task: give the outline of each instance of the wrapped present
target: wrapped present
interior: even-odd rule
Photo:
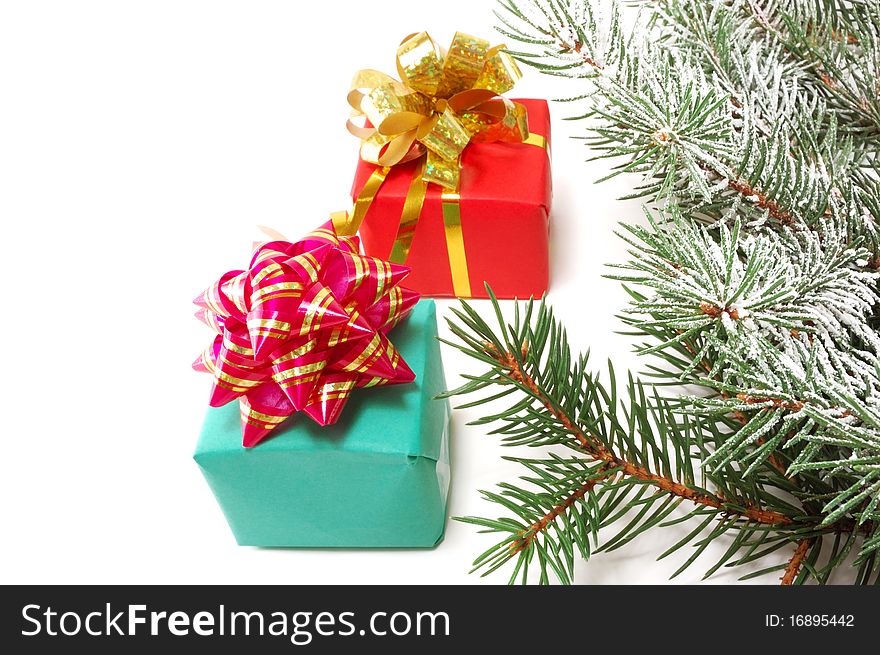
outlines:
[[[549,286],[548,225],[551,197],[549,110],[544,100],[512,100],[500,95],[511,88],[521,74],[502,46],[489,47],[489,43],[457,32],[447,53],[440,50],[425,32],[406,38],[397,51],[400,81],[373,70],[359,71],[348,98],[354,109],[348,129],[363,140],[352,190],[353,210],[334,215],[334,223],[340,234],[360,233],[366,253],[412,267],[407,285],[426,296],[486,297],[485,281],[499,298],[541,296]]]
[[[450,475],[448,426],[450,412],[447,401],[433,398],[445,389],[433,300],[420,301],[407,321],[393,331],[397,348],[415,374],[414,383],[374,389],[354,394],[336,424],[324,427],[304,418],[286,422],[256,448],[242,448],[238,411],[232,404],[208,410],[194,456],[221,507],[239,545],[275,547],[432,547],[443,537]]]
[[[241,545],[286,546],[433,546],[443,535],[449,475],[448,438],[449,406],[434,397],[445,389],[433,301],[418,301],[418,295],[399,286],[408,269],[360,254],[357,238],[337,237],[329,223],[297,243],[277,240],[258,247],[247,270],[228,272],[197,299],[198,316],[219,333],[194,366],[215,375],[210,404],[194,456]]]

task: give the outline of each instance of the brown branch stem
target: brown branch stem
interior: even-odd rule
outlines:
[[[781,585],[785,586],[792,585],[796,579],[812,545],[814,540],[811,536],[800,540],[796,549],[785,569],[784,574],[781,579]]]
[[[769,216],[777,220],[782,224],[788,226],[794,225],[795,220],[790,210],[777,201],[769,197],[759,189],[742,179],[729,177],[705,163],[699,162],[700,168],[708,173],[727,180],[728,187],[734,190],[748,200],[755,206],[766,210]]]
[[[597,70],[603,70],[604,66],[591,57],[586,54],[581,52],[584,45],[581,41],[577,40],[571,43],[564,39],[559,32],[544,29],[541,30],[544,34],[553,38],[556,40],[561,52],[567,54],[572,52],[580,55],[583,63]]]
[[[749,405],[759,405],[763,407],[770,407],[796,412],[803,410],[809,403],[799,400],[786,400],[769,396],[758,396],[742,393],[737,395],[737,399]],[[837,407],[833,407],[829,409],[836,411],[841,418],[848,417],[852,415],[850,411]]]

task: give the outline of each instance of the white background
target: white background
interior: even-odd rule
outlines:
[[[393,73],[395,45],[407,34],[425,29],[446,44],[456,29],[497,41],[492,0],[425,2],[209,2],[153,0],[3,3],[0,17],[0,262],[2,266],[2,421],[0,574],[3,582],[190,583],[467,583],[481,580],[467,573],[471,559],[494,541],[466,525],[450,521],[445,542],[428,551],[284,551],[238,547],[191,456],[209,393],[210,378],[189,368],[211,335],[192,315],[191,299],[221,273],[245,264],[261,223],[295,238],[323,221],[329,211],[346,207],[358,144],[345,130],[347,85],[355,69],[372,66]],[[624,244],[613,234],[617,221],[640,221],[639,203],[617,201],[637,180],[630,177],[594,186],[608,164],[584,163],[589,151],[570,136],[582,133],[583,125],[561,120],[576,108],[555,103],[553,113],[552,302],[578,350],[591,349],[597,368],[610,356],[620,369],[640,367],[616,317],[627,301],[618,283],[603,278],[606,263],[626,261]],[[497,514],[477,493],[519,472],[499,458],[513,452],[465,422],[478,414],[462,410],[454,415],[452,515]],[[576,580],[582,583],[663,583],[691,551],[655,563],[655,558],[688,530],[671,528],[645,534],[628,547],[580,565]],[[513,95],[551,98],[577,94],[577,86],[528,71]],[[448,383],[482,367],[443,348]],[[696,582],[714,560],[705,559],[675,581]],[[732,582],[745,571],[718,574],[709,581]],[[719,556],[726,546],[718,544],[708,552]]]

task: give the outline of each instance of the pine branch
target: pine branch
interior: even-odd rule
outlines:
[[[735,535],[723,556],[708,571],[707,576],[723,566],[739,566],[763,558],[789,543],[810,540],[817,559],[824,536],[845,537],[847,551],[861,539],[863,544],[859,566],[876,573],[876,559],[871,553],[879,547],[874,521],[865,523],[865,504],[858,509],[859,494],[852,490],[841,512],[838,506],[815,507],[816,490],[828,489],[807,470],[787,478],[769,461],[746,476],[736,462],[717,463],[716,454],[728,447],[731,435],[720,432],[712,421],[691,422],[657,393],[649,401],[644,388],[635,380],[629,386],[629,401],[620,408],[615,387],[605,388],[588,369],[586,357],[572,359],[564,331],[545,304],[516,305],[514,323],[506,324],[490,291],[500,329],[493,331],[465,301],[448,324],[459,342],[445,341],[490,367],[488,373],[468,377],[465,385],[444,395],[469,394],[496,386],[498,392],[465,405],[471,408],[515,394],[512,407],[476,420],[477,425],[501,424],[494,432],[505,435],[505,445],[558,446],[577,452],[577,458],[514,459],[531,472],[522,480],[542,489],[537,493],[519,485],[501,484],[502,493],[482,492],[485,498],[516,514],[517,520],[470,517],[458,519],[504,535],[504,539],[475,560],[475,568],[490,573],[515,560],[512,579],[526,579],[531,564],[538,562],[540,582],[548,582],[550,570],[564,583],[573,580],[576,551],[587,560],[598,545],[599,529],[619,525],[627,513],[636,515],[598,550],[617,549],[651,528],[692,520],[698,526],[664,556],[692,542],[697,551],[676,574],[692,563],[709,545],[728,533]],[[825,566],[810,565],[809,575],[824,581],[843,560],[842,546],[835,542]],[[685,502],[694,508],[678,520],[670,517]],[[716,488],[715,492],[695,483],[699,471]],[[785,494],[803,495],[802,507],[782,499]],[[802,571],[801,555],[790,568]]]
[[[614,386],[606,389],[588,370],[584,356],[572,361],[564,331],[545,304],[516,306],[514,323],[506,326],[490,289],[500,329],[494,332],[466,301],[448,324],[459,342],[445,341],[490,367],[489,373],[468,377],[465,385],[444,395],[455,396],[498,387],[498,392],[463,406],[474,407],[512,395],[518,396],[508,410],[483,416],[476,424],[500,423],[494,432],[505,435],[506,445],[560,446],[577,452],[578,458],[534,460],[514,459],[531,472],[523,480],[542,489],[537,493],[519,485],[501,484],[501,493],[483,492],[485,498],[515,514],[517,519],[468,517],[458,519],[504,535],[503,540],[475,559],[475,568],[490,573],[515,559],[512,579],[525,579],[531,563],[539,562],[539,581],[548,582],[551,569],[562,582],[572,581],[575,549],[587,560],[601,528],[615,526],[628,511],[636,515],[599,549],[603,551],[621,547],[647,530],[685,520],[700,522],[688,537],[672,547],[665,556],[692,542],[697,551],[678,572],[682,571],[713,542],[729,532],[737,533],[723,558],[710,569],[709,575],[721,566],[748,563],[762,544],[772,552],[787,540],[831,532],[775,492],[789,490],[789,483],[776,472],[765,480],[745,479],[733,466],[700,473],[717,488],[712,492],[696,482],[694,465],[711,453],[723,437],[709,424],[679,422],[665,400],[655,394],[649,402],[644,388],[633,380],[629,388],[629,402],[621,409]],[[693,507],[682,519],[668,520],[683,502]],[[782,485],[774,490],[773,480]]]
[[[775,452],[771,452],[768,456],[767,460],[769,464],[781,474],[785,476],[787,475],[786,467]],[[742,411],[734,410],[730,414],[742,427],[748,423],[749,419]],[[685,348],[692,358],[696,358],[697,352],[691,343],[686,340],[682,340],[681,345]],[[699,366],[712,378],[712,368],[706,359],[699,359]],[[701,310],[705,313],[719,315],[721,314],[717,307],[708,312],[701,302]],[[730,397],[727,392],[721,390],[720,394],[723,399],[728,400]],[[760,438],[755,442],[759,446],[763,446],[766,442],[764,438]],[[732,316],[735,309],[725,308]]]
[[[774,7],[768,3],[764,9],[757,1],[750,0],[744,3],[735,3],[736,7],[755,19],[754,24],[782,46],[792,59],[802,63],[802,69],[817,81],[816,88],[824,92],[827,98],[857,121],[850,129],[867,130],[876,137],[880,132],[880,105],[876,97],[876,89],[870,86],[877,76],[878,38],[880,34],[880,8],[874,3],[833,2],[824,7],[822,3],[786,2]]]
[[[691,488],[618,457],[605,446],[596,436],[582,430],[565,411],[562,407],[542,392],[535,381],[523,368],[517,359],[510,352],[498,353],[490,342],[485,345],[487,354],[494,358],[509,377],[529,391],[543,406],[576,440],[579,447],[589,455],[611,467],[619,469],[621,474],[652,484],[665,492],[698,504],[739,515],[746,519],[770,525],[786,525],[792,523],[790,518],[778,512],[769,511],[750,506],[737,510],[731,508],[721,499]]]
[[[703,494],[690,478],[680,479],[648,462],[661,445],[653,441],[650,425],[668,425],[676,458],[693,463],[720,490],[711,496],[723,504],[731,491],[740,508],[776,511],[794,521],[788,530],[779,525],[756,539],[742,525],[766,525],[739,517],[732,549],[715,567],[754,561],[791,542],[812,544],[793,566],[793,579],[826,581],[852,548],[858,548],[856,583],[865,583],[880,570],[880,360],[878,273],[880,257],[880,140],[876,139],[880,104],[876,91],[880,70],[880,13],[868,3],[737,0],[672,0],[646,5],[646,19],[625,31],[614,4],[607,22],[598,20],[589,1],[577,0],[502,0],[501,31],[527,48],[512,54],[525,64],[580,85],[572,100],[587,103],[587,142],[601,157],[616,161],[608,177],[628,172],[643,178],[633,194],[661,206],[647,228],[624,226],[632,260],[612,276],[626,283],[633,300],[623,318],[644,341],[637,351],[660,359],[646,368],[658,385],[698,385],[702,395],[643,401],[644,386],[630,382],[630,406],[615,407],[616,393],[584,379],[576,391],[565,386],[586,375],[583,361],[565,373],[513,348],[481,351],[501,379],[527,393],[534,403],[500,415],[509,444],[566,444],[562,433],[589,461],[618,466],[614,484],[604,479],[571,502],[605,527],[623,515],[602,512],[603,491],[608,485],[637,483],[646,500],[631,529],[625,527],[606,547],[619,547],[651,525],[659,525],[657,498],[691,501],[650,476],[659,476]],[[699,545],[700,551],[731,528],[715,507],[697,503],[697,510],[720,522]],[[549,504],[534,520],[554,516],[541,532],[542,547],[564,552],[564,543],[545,534],[560,518]],[[776,505],[780,493],[796,498],[797,508]],[[683,449],[681,430],[693,436],[699,447]],[[548,563],[571,574],[569,558]],[[551,498],[564,505],[577,486]],[[586,444],[572,437],[571,427],[582,429]],[[634,497],[624,494],[623,507],[635,510]],[[829,549],[822,535],[834,535]]]
[[[876,149],[865,148],[870,135],[851,138],[850,119],[839,119],[820,96],[804,97],[811,74],[780,45],[747,25],[743,3],[668,1],[651,8],[649,20],[638,22],[626,39],[614,4],[604,33],[589,2],[574,0],[530,0],[521,4],[503,0],[504,35],[537,46],[534,52],[513,52],[522,61],[548,74],[583,79],[586,89],[576,97],[592,103],[580,118],[592,118],[587,141],[606,157],[628,158],[609,177],[625,172],[641,173],[646,181],[632,197],[675,197],[679,204],[710,221],[720,220],[731,209],[749,214],[751,222],[770,221],[779,226],[816,229],[821,217],[843,217],[875,243],[875,222],[880,219],[880,208],[859,190],[872,183],[862,170]],[[873,51],[864,52],[863,60],[870,63]],[[790,116],[803,106],[804,116]]]

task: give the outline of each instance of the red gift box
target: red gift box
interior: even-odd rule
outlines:
[[[523,99],[517,100],[527,108],[530,134],[544,138],[545,146],[533,135],[527,143],[490,142],[468,144],[461,157],[460,203],[461,226],[471,298],[487,298],[484,281],[498,298],[516,298],[540,297],[546,292],[549,280],[548,244],[548,220],[551,201],[550,144],[549,106],[545,100]],[[441,201],[441,186],[430,183],[418,220],[406,264],[412,268],[405,285],[425,296],[443,297],[455,296]],[[389,258],[399,227],[406,197],[413,179],[419,172],[420,161],[395,165],[386,176],[359,229],[365,254],[385,259]],[[352,190],[352,198],[356,199],[377,166],[359,159]]]

